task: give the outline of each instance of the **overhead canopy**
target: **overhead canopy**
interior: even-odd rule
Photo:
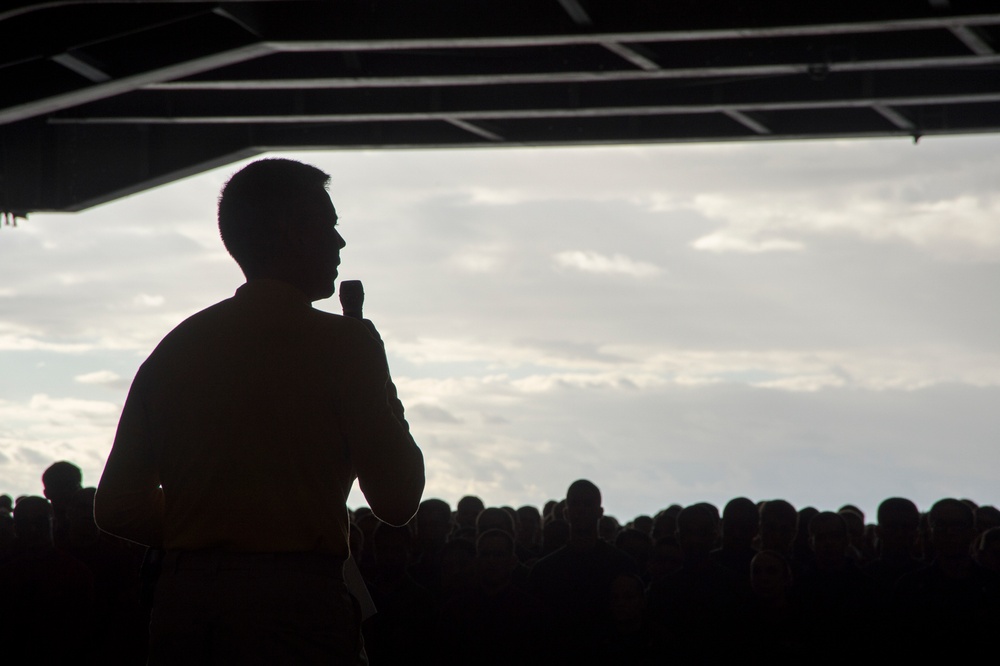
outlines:
[[[269,150],[510,146],[935,135],[997,131],[1000,127],[1000,8],[995,0],[842,0],[822,3],[745,0],[370,0],[199,2],[73,1],[15,3],[0,13],[0,211],[22,215],[32,211],[75,211]]]

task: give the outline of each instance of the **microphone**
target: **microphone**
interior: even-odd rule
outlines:
[[[340,286],[339,297],[343,310],[343,316],[358,319],[363,319],[362,311],[364,300],[364,292],[361,280],[347,280],[341,282]]]

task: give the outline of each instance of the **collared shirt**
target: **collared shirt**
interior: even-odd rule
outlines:
[[[232,297],[190,317],[166,336],[140,368],[130,390],[95,501],[96,518],[102,529],[134,541],[171,550],[221,549],[248,552],[317,551],[347,556],[349,522],[345,500],[356,477],[375,515],[390,523],[401,524],[415,513],[425,481],[422,454],[409,434],[380,343],[362,322],[313,309],[306,296],[290,285],[269,279],[245,283]]]

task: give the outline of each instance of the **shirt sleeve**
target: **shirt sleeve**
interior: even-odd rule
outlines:
[[[383,521],[395,525],[405,524],[416,512],[424,488],[425,478],[423,456],[409,432],[407,424],[403,417],[403,408],[390,377],[384,351],[375,340],[369,339],[363,342],[364,367],[358,372],[353,403],[347,411],[350,422],[348,444],[350,458],[357,474],[360,488],[375,515]]]
[[[101,529],[117,536],[156,548],[163,547],[164,499],[159,477],[155,467],[155,456],[143,398],[142,379],[143,372],[141,368],[131,388],[122,413],[111,452],[95,496],[95,519]]]

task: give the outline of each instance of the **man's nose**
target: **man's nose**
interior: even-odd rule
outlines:
[[[342,249],[346,246],[346,242],[340,232],[335,230],[336,240],[338,245],[338,249]]]

